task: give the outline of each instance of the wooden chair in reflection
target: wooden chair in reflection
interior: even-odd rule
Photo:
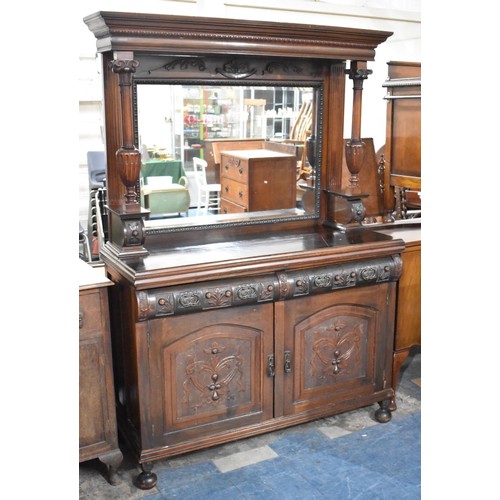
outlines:
[[[206,215],[210,212],[220,213],[220,201],[221,183],[207,183],[207,177],[206,173],[207,163],[205,160],[194,156],[193,161],[195,172],[195,179],[198,189],[198,213]]]

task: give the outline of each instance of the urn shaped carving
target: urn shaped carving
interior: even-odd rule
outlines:
[[[135,148],[131,149],[119,148],[116,153],[118,169],[120,178],[126,189],[125,200],[125,205],[137,204],[136,184],[140,173],[141,157],[140,152]]]

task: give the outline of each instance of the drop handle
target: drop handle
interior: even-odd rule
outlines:
[[[292,372],[292,368],[291,353],[290,351],[285,351],[284,354],[284,372],[286,373],[290,373]]]
[[[243,173],[243,168],[240,167],[239,170],[239,174],[242,175]]]
[[[271,354],[267,356],[267,373],[269,377],[274,377],[275,375],[275,371],[274,356],[275,355]]]
[[[241,199],[243,196],[243,192],[240,190],[238,194]]]
[[[229,190],[229,188],[227,184],[225,187],[225,192],[227,193]]]
[[[339,368],[340,360],[340,350],[336,349],[333,354],[334,354],[334,358],[331,362],[331,363],[333,367],[333,374],[336,375],[340,372],[340,366]]]

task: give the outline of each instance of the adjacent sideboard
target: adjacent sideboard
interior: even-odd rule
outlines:
[[[79,260],[79,410],[79,450],[80,462],[97,458],[107,466],[111,484],[116,483],[116,472],[124,458],[118,444],[115,404],[108,301],[108,289],[113,283],[105,277],[103,269],[96,269]]]

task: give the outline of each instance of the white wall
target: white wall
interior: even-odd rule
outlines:
[[[206,16],[268,21],[269,20],[298,23],[348,27],[390,31],[394,33],[386,42],[380,45],[376,52],[376,60],[367,65],[374,72],[364,83],[362,131],[362,137],[373,137],[376,150],[385,143],[386,101],[382,100],[386,91],[381,87],[387,76],[387,62],[392,60],[403,61],[421,61],[420,43],[421,39],[420,0],[349,0],[321,1],[289,0],[280,3],[267,0],[181,0],[174,1],[161,0],[92,0],[78,3],[80,19],[97,11],[109,10],[179,15]],[[103,148],[102,119],[101,115],[102,85],[99,64],[94,37],[82,20],[78,31],[79,49],[79,82],[78,90],[80,106],[79,163],[80,192],[79,199],[80,221],[86,227],[88,197],[86,155],[89,150]],[[350,120],[352,97],[350,80],[347,84],[345,136],[350,135]]]

